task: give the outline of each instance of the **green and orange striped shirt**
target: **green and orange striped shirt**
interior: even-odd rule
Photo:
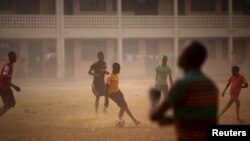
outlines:
[[[170,102],[173,106],[174,112],[174,118],[176,122],[177,132],[179,138],[186,139],[196,137],[194,138],[199,138],[202,140],[206,140],[208,130],[208,126],[211,125],[217,124],[217,120],[218,98],[218,90],[213,81],[211,80],[198,69],[194,69],[187,72],[185,76],[177,82],[169,93],[168,97],[165,99]]]

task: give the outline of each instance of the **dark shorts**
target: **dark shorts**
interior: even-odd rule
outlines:
[[[121,91],[117,91],[119,92],[114,93],[109,96],[120,108],[126,108],[127,106],[127,104],[125,100],[122,92]]]
[[[1,96],[5,107],[10,108],[14,107],[16,103],[15,100],[13,93],[11,89],[5,90],[0,89],[0,94]]]
[[[104,96],[105,94],[105,85],[104,84],[102,85],[93,84],[92,87],[93,94],[96,96]]]

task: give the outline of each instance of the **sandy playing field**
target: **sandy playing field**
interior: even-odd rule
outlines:
[[[128,104],[133,114],[143,123],[136,127],[131,120],[125,114],[126,128],[117,128],[114,126],[119,108],[111,101],[108,111],[108,116],[102,113],[104,98],[101,99],[100,106],[99,116],[95,116],[94,111],[94,97],[91,91],[91,82],[82,81],[72,82],[55,82],[55,81],[47,83],[43,82],[27,82],[20,85],[22,89],[21,93],[15,93],[16,100],[16,104],[15,108],[11,109],[7,114],[0,118],[0,141],[164,141],[175,141],[174,127],[167,127],[161,128],[150,122],[148,118],[149,108],[149,102],[147,92],[150,85],[153,84],[152,81],[121,81],[121,89],[124,93]],[[240,97],[242,107],[241,108],[241,115],[247,125],[250,123],[250,88],[243,90]],[[233,105],[231,109],[221,118],[220,123],[223,124],[237,124],[235,113],[235,105]],[[229,97],[227,94],[223,99],[220,97],[220,108],[225,105]],[[218,85],[221,91],[225,84],[220,82]],[[2,105],[2,101],[0,99],[0,105]]]

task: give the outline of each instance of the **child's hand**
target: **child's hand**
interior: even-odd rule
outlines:
[[[149,95],[151,102],[152,106],[154,106],[159,102],[161,94],[161,91],[158,90],[154,88],[152,88],[151,90],[150,88]]]
[[[107,71],[104,73],[107,75],[111,74]]]
[[[21,90],[20,87],[16,86],[13,88],[18,92],[22,91]]]

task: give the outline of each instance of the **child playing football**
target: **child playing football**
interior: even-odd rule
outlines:
[[[119,79],[118,75],[120,72],[120,64],[118,63],[114,63],[112,67],[113,67],[112,73],[109,75],[106,81],[106,87],[105,91],[106,97],[105,102],[105,106],[108,107],[109,102],[108,98],[112,99],[120,108],[120,109],[118,117],[121,121],[124,114],[125,111],[134,122],[137,125],[141,123],[133,116],[133,115],[128,107],[128,106],[124,98],[124,96],[122,92],[120,91],[119,86]]]
[[[244,76],[240,74],[239,75],[240,68],[238,66],[234,66],[233,68],[232,66],[232,75],[229,79],[227,84],[222,94],[222,98],[224,96],[226,91],[230,85],[231,84],[230,92],[229,93],[231,98],[230,99],[227,104],[222,111],[219,116],[220,117],[229,109],[234,102],[236,103],[236,114],[238,122],[243,122],[239,115],[240,103],[239,98],[240,92],[242,88],[246,88],[248,87],[248,83],[246,81]]]

